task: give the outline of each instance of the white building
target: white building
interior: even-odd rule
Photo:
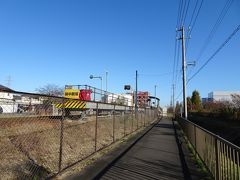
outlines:
[[[162,116],[166,117],[167,115],[167,107],[163,107],[162,110]]]
[[[132,94],[111,94],[107,96],[108,100],[107,98],[108,101],[106,102],[110,103],[123,104],[129,106],[133,106],[133,99]]]
[[[13,95],[12,93],[0,92],[0,114],[3,113],[12,113],[17,112],[18,106],[18,105],[14,100]]]
[[[232,101],[232,97],[231,96],[232,94],[236,94],[240,95],[240,91],[212,91],[214,92],[210,92],[208,95],[208,98],[212,100],[213,101]]]
[[[31,95],[26,95],[14,93],[14,91],[2,85],[0,85],[0,114],[5,113],[15,113],[20,111],[22,106],[28,106],[33,105],[42,104],[43,100],[39,97]],[[4,92],[7,91],[9,92]]]

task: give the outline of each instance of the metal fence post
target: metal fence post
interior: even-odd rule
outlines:
[[[145,128],[145,124],[146,112],[146,108],[144,108],[144,126]]]
[[[133,126],[134,116],[133,111],[134,111],[132,106],[131,112],[132,110],[131,115],[132,113],[132,116],[131,120],[132,118],[131,129],[131,134],[133,131]]]
[[[113,142],[115,142],[115,106],[114,104],[113,115]]]
[[[124,137],[126,134],[126,107],[125,105],[124,118]]]
[[[135,111],[135,118],[137,121],[137,130],[138,128],[138,111]]]
[[[94,88],[94,94],[93,92],[94,96],[94,99],[93,97],[94,101],[96,101],[95,97],[96,99],[95,95],[96,97],[96,88]]]
[[[217,139],[218,138],[214,137],[215,145],[215,162],[216,160],[215,164],[216,172],[215,170],[216,175],[215,179],[219,180],[217,179],[219,179],[219,163],[218,150],[218,146]]]
[[[195,148],[194,146],[195,150],[195,154],[194,152],[195,155],[195,159],[197,156],[197,144],[196,140],[197,142],[196,131],[196,125],[194,123],[194,144]]]
[[[62,101],[62,114],[60,124],[60,140],[59,155],[58,168],[58,172],[60,172],[62,168],[62,154],[63,138],[64,122],[63,123],[65,116],[64,98]]]
[[[147,124],[149,125],[150,115],[150,109],[148,109],[148,120]]]
[[[97,138],[98,130],[97,132],[98,126],[98,102],[96,105],[96,117],[95,130],[95,153],[97,150]]]

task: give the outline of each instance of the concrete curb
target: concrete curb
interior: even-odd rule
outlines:
[[[99,179],[114,163],[118,160],[128,151],[145,135],[160,121],[158,121],[152,124],[144,130],[143,131],[138,133],[134,136],[127,140],[128,141],[124,144],[118,147],[114,150],[109,153],[106,154],[101,158],[95,161],[95,162],[88,166],[79,173],[69,177],[67,178],[71,180],[77,179],[90,180],[95,179]]]

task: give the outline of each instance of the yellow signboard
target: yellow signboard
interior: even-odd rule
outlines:
[[[64,97],[67,98],[75,99],[79,99],[79,96],[80,90],[76,89],[65,89],[64,92]]]

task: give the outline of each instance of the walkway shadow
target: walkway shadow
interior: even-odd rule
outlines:
[[[176,164],[172,164],[166,161],[159,161],[155,162],[143,160],[138,158],[135,158],[132,163],[121,161],[118,162],[118,163],[111,167],[111,170],[106,173],[102,179],[133,179],[131,180],[138,179],[183,179],[181,166],[177,166]]]
[[[154,127],[164,128],[173,129],[173,126],[170,124],[156,124]]]

